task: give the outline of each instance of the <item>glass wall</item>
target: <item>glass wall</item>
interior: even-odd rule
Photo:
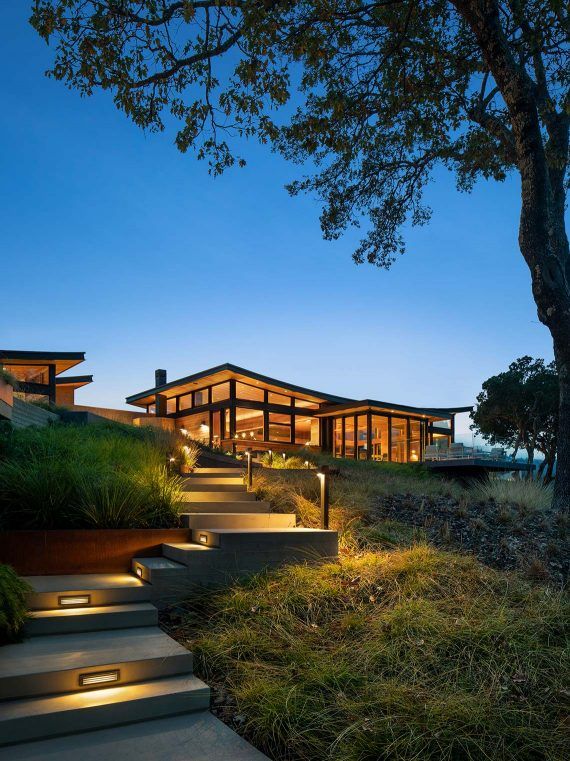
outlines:
[[[371,415],[371,455],[373,460],[380,461],[386,461],[389,459],[388,440],[388,417],[379,415]]]
[[[209,417],[209,413],[207,412],[189,415],[180,419],[181,426],[187,430],[189,437],[195,440],[209,443],[210,436]]]
[[[407,420],[404,418],[391,417],[391,462],[400,462],[402,463],[407,461]]]
[[[342,418],[335,418],[333,424],[333,457],[341,457],[342,455],[343,436],[342,429]]]
[[[167,400],[167,414],[175,413],[177,410],[177,401],[176,397],[168,399]]]
[[[237,399],[247,400],[252,401],[263,402],[265,394],[263,389],[259,388],[240,382],[236,382],[236,395]]]
[[[268,392],[268,403],[283,406],[291,406],[292,398],[288,396],[272,392]]]
[[[356,438],[357,444],[357,459],[367,459],[368,455],[368,427],[367,423],[368,415],[359,415],[357,418],[357,434]]]
[[[211,402],[214,403],[228,399],[230,395],[230,386],[229,382],[222,383],[212,386],[211,391]]]
[[[414,420],[410,420],[410,432],[409,455],[409,462],[417,462],[421,460],[421,425],[420,421]]]
[[[264,439],[263,426],[263,411],[237,407],[236,410],[236,425],[235,438],[252,441],[261,441]]]
[[[302,445],[319,446],[319,422],[317,418],[306,417],[302,416],[295,416],[295,443]]]
[[[279,413],[273,413],[269,412],[269,433],[268,437],[269,441],[284,443],[291,443],[291,416]]]
[[[201,390],[194,392],[193,406],[197,407],[198,406],[205,405],[209,403],[209,387]]]
[[[345,418],[344,441],[344,456],[348,458],[354,458],[355,448],[355,434],[354,417],[350,416]]]
[[[193,394],[189,393],[179,397],[179,410],[190,409],[192,406],[192,395]]]

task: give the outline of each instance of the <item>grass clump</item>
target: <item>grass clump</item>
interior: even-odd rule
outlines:
[[[0,645],[18,638],[27,616],[27,596],[32,590],[28,584],[16,574],[13,568],[7,565],[0,564]]]
[[[178,522],[179,478],[169,474],[166,462],[176,443],[169,434],[149,428],[143,429],[112,423],[104,423],[90,426],[58,424],[44,428],[31,428],[12,432],[8,440],[4,442],[3,459],[0,463],[0,529],[107,528],[149,528],[175,526]]]
[[[494,759],[509,761],[561,760],[566,757],[565,717],[562,702],[568,685],[567,634],[570,608],[564,594],[528,586],[519,579],[487,569],[474,560],[421,545],[389,553],[369,553],[317,567],[293,566],[261,576],[221,593],[191,599],[175,635],[194,651],[198,672],[204,679],[220,684],[234,696],[246,736],[277,761],[342,761]]]
[[[493,501],[500,505],[514,505],[524,512],[543,511],[549,510],[552,504],[553,492],[553,484],[545,485],[540,481],[525,479],[501,479],[488,477],[471,487],[472,498],[479,501]]]

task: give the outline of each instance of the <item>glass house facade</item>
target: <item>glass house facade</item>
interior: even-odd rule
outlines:
[[[247,448],[256,451],[290,451],[307,447],[328,451],[337,457],[395,462],[417,462],[423,460],[425,446],[444,438],[448,444],[453,441],[455,412],[463,410],[417,408],[368,400],[356,401],[296,386],[230,364],[226,364],[167,383],[165,370],[156,371],[155,387],[126,398],[128,403],[139,407],[148,413],[172,419],[175,427],[184,430],[193,439],[226,451],[240,452]]]

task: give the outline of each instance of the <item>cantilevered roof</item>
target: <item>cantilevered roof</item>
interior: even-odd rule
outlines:
[[[66,386],[76,388],[82,387],[92,382],[93,380],[93,375],[84,375],[82,376],[68,376],[60,377],[56,378],[56,386]]]
[[[5,350],[0,350],[0,363],[7,366],[20,364],[31,365],[42,365],[51,364],[55,365],[57,375],[85,361],[85,352],[57,352],[35,351]]]
[[[279,393],[289,392],[294,395],[298,395],[310,401],[321,403],[332,403],[341,404],[351,401],[350,399],[313,390],[275,379],[240,367],[230,363],[226,363],[135,394],[126,398],[127,403],[140,406],[153,403],[156,394],[161,394],[168,398],[210,385],[233,379]]]
[[[318,417],[332,417],[342,414],[357,414],[369,412],[384,414],[388,413],[393,414],[403,413],[407,415],[414,415],[420,417],[428,418],[432,420],[448,420],[452,418],[453,412],[458,411],[445,408],[427,408],[396,404],[380,401],[366,399],[359,401],[349,401],[343,404],[325,407],[313,414]],[[469,410],[472,408],[459,408]]]

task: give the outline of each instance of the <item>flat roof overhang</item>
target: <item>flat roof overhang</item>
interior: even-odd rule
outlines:
[[[341,403],[350,402],[347,398],[330,395],[281,381],[234,365],[229,362],[215,367],[130,396],[126,398],[126,403],[142,407],[154,403],[156,394],[160,394],[168,398],[232,379],[236,380],[277,393],[290,393],[294,395],[299,395],[308,400],[319,403]]]
[[[32,351],[4,350],[0,350],[0,363],[6,366],[22,364],[27,365],[55,365],[57,375],[85,361],[85,352],[54,352]]]
[[[326,418],[352,414],[363,414],[369,412],[381,414],[396,414],[400,413],[433,420],[448,420],[452,419],[455,410],[440,408],[423,408],[377,401],[373,400],[362,400],[357,402],[350,402],[340,405],[330,406],[313,414],[317,417]]]
[[[56,386],[64,386],[68,387],[79,388],[92,383],[93,379],[93,375],[85,375],[83,376],[74,376],[60,377],[56,378]]]

